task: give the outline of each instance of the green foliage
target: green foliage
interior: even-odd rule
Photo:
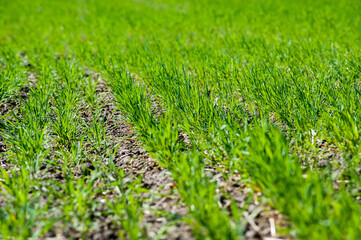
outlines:
[[[102,110],[106,101],[113,101],[131,126],[142,145],[157,162],[171,173],[177,191],[190,212],[180,220],[191,225],[195,237],[201,239],[241,239],[247,220],[241,218],[244,210],[237,206],[231,197],[227,196],[232,203],[229,209],[220,207],[220,187],[206,168],[213,167],[225,178],[237,173],[254,189],[261,189],[264,202],[281,212],[291,224],[286,234],[299,239],[358,239],[360,235],[360,218],[361,86],[360,82],[361,66],[361,3],[356,0],[320,0],[314,1],[276,0],[178,1],[168,0],[134,1],[128,0],[50,1],[38,0],[21,2],[5,0],[0,7],[0,143],[4,142],[6,149],[0,158],[10,166],[0,173],[0,204],[4,204],[0,211],[0,238],[40,238],[55,228],[54,219],[61,221],[64,228],[79,231],[83,239],[92,228],[92,215],[102,203],[95,201],[105,189],[118,191],[117,199],[107,199],[104,214],[115,216],[114,222],[119,228],[119,237],[133,239],[146,238],[146,229],[142,228],[144,201],[138,177],[127,181],[127,175],[112,162],[121,143],[107,137],[108,121]],[[99,74],[105,82],[111,94],[99,91]],[[46,180],[49,174],[60,174],[66,181],[60,182]],[[320,160],[326,160],[326,167],[317,165]],[[322,153],[329,153],[331,157],[325,159]],[[81,174],[73,169],[82,168]]]

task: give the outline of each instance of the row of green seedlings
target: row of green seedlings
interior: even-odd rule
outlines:
[[[168,107],[172,107],[175,105],[184,105],[185,102],[189,106],[188,110],[194,110],[192,111],[185,111],[181,108],[177,108],[181,110],[177,116],[177,119],[185,119],[185,125],[194,127],[197,126],[201,129],[208,124],[209,128],[203,132],[203,137],[199,137],[206,140],[207,134],[212,133],[211,139],[218,139],[213,136],[222,129],[228,133],[215,142],[211,140],[208,148],[208,152],[212,152],[213,146],[218,146],[227,153],[219,159],[222,161],[228,156],[234,156],[234,153],[228,151],[231,148],[245,151],[244,146],[239,139],[250,137],[249,129],[248,125],[261,125],[257,122],[257,118],[249,119],[249,113],[243,109],[235,106],[242,106],[242,103],[235,103],[232,97],[235,91],[234,90],[240,86],[233,86],[233,91],[231,84],[226,82],[219,92],[218,96],[204,95],[205,89],[200,90],[195,87],[190,91],[190,86],[196,86],[196,82],[193,82],[189,79],[183,81],[183,84],[180,84],[175,81],[168,81],[169,85],[162,90],[159,95],[168,96],[164,94],[171,93],[182,93],[178,95],[187,96],[180,99],[177,97],[166,97],[165,100]],[[323,214],[318,214],[316,209],[311,211],[310,216],[314,215],[314,218],[327,219],[332,218],[336,224],[339,217],[336,211],[334,217],[329,209],[333,201],[328,201],[325,208],[327,211]],[[352,202],[352,198],[347,193],[341,191],[340,196],[342,196],[341,200],[346,202],[342,204],[346,211],[348,207],[347,202]],[[205,119],[200,119],[199,122],[188,122],[194,115],[195,111],[204,111],[203,115]],[[348,229],[349,233],[346,230],[345,235],[349,234],[353,237],[357,236],[358,228],[351,224]],[[329,179],[328,186],[323,186],[324,190],[319,189],[315,192],[321,193],[331,191],[331,196],[333,191],[331,179]],[[154,79],[148,82],[156,82],[158,86],[162,86],[160,79],[166,79],[167,76],[172,76],[168,72],[160,78]],[[345,231],[345,228],[341,225],[331,232],[334,236],[343,236],[336,231]],[[349,171],[353,179],[357,180],[359,175],[356,169]],[[302,232],[307,232],[306,237],[313,228],[304,228],[311,225],[307,224],[302,227]],[[347,213],[352,215],[354,218],[358,218],[359,211],[352,211]],[[200,102],[204,105],[200,108],[196,107],[192,109],[191,106],[197,106]],[[324,228],[323,233],[319,236],[326,236],[327,228]],[[241,154],[237,154],[236,158],[246,158]],[[358,209],[358,204],[354,203],[352,209]],[[196,130],[197,137],[202,136],[202,133]],[[238,170],[249,168],[241,165]],[[233,161],[229,161],[230,168],[234,165]],[[321,184],[317,184],[315,189],[321,188]],[[297,195],[291,195],[291,198],[297,199]],[[173,71],[173,76],[181,75]],[[259,119],[267,119],[261,115]],[[306,173],[309,175],[314,176],[314,173]],[[349,218],[346,213],[345,215],[345,220]],[[319,179],[315,175],[316,183]],[[252,179],[254,174],[249,173]],[[298,166],[299,172],[302,166]],[[330,215],[325,214],[328,210]],[[250,161],[254,161],[252,156]],[[300,222],[305,221],[300,218]],[[322,176],[321,179],[327,176],[327,172],[326,176]],[[296,214],[298,217],[303,215]],[[188,131],[190,135],[193,132]],[[302,180],[299,174],[299,180]],[[296,157],[297,164],[299,161]],[[261,141],[256,139],[256,142]],[[348,196],[344,197],[345,193]],[[190,129],[188,127],[183,129]],[[188,92],[194,92],[191,94]],[[197,100],[203,98],[203,100]]]
[[[0,107],[9,102],[14,96],[26,83],[24,80],[26,78],[25,73],[23,67],[16,58],[13,53],[6,50],[0,51]]]
[[[187,69],[179,75],[192,75],[198,80],[196,85],[201,85],[205,92],[219,92],[229,83],[234,86],[233,90],[251,105],[264,115],[274,115],[279,123],[289,127],[294,143],[307,150],[322,151],[311,139],[316,132],[316,137],[326,141],[329,145],[333,144],[348,155],[344,157],[352,163],[358,161],[361,150],[360,129],[360,101],[361,87],[359,80],[361,69],[359,51],[350,51],[344,47],[334,49],[330,43],[301,42],[297,44],[291,44],[283,41],[271,44],[261,39],[248,39],[252,42],[245,43],[247,39],[231,38],[229,47],[247,44],[253,45],[250,50],[229,48],[227,52],[218,52],[217,49],[204,47],[198,44],[196,50],[189,46],[185,52],[180,54],[176,51],[167,52],[175,47],[166,41],[159,43],[156,39],[144,49],[134,47],[138,42],[129,43],[129,56],[119,55],[112,56],[114,63],[110,60],[107,64],[116,65],[125,61],[134,69],[128,69],[134,72],[143,72],[147,79],[154,79],[154,74],[159,68],[172,65],[179,68],[181,63],[173,59],[182,59]],[[99,55],[93,57],[94,61],[101,61],[107,58],[106,54],[99,50]],[[240,51],[245,51],[243,57]],[[270,56],[277,56],[271,60]],[[350,55],[346,59],[345,54]],[[306,49],[316,49],[311,51]]]
[[[196,205],[193,194],[182,192],[198,189],[197,185],[202,186],[198,181],[197,174],[191,171],[203,172],[202,168],[196,168],[197,159],[201,159],[203,168],[206,159],[210,158],[214,161],[225,165],[228,169],[242,173],[246,172],[253,182],[260,187],[272,206],[278,209],[288,218],[292,225],[292,229],[289,233],[299,238],[336,239],[356,239],[360,234],[360,207],[342,185],[337,191],[333,188],[331,179],[321,172],[308,170],[303,171],[297,157],[290,158],[288,147],[288,143],[278,129],[267,123],[265,116],[259,115],[259,118],[250,117],[248,112],[241,108],[242,104],[230,100],[234,93],[232,87],[224,86],[217,97],[211,94],[205,94],[208,88],[194,87],[198,85],[186,78],[184,73],[175,71],[171,75],[162,68],[158,69],[161,75],[146,82],[152,87],[150,91],[162,100],[167,112],[161,119],[155,120],[152,111],[149,90],[142,84],[137,82],[123,71],[117,71],[112,68],[107,69],[113,80],[112,87],[120,109],[138,129],[146,148],[160,160],[161,164],[171,171],[177,183],[184,201],[190,204],[191,214],[195,214],[196,218],[209,231],[205,234],[211,238],[232,238],[241,233],[240,228],[233,228],[237,218],[232,219],[215,205],[212,191],[208,192],[209,186],[195,193],[199,198],[210,199],[202,201],[203,205]],[[178,140],[178,134],[180,130],[188,134],[192,140],[193,145],[190,154],[186,152],[184,144]],[[220,215],[212,222],[208,219],[207,224],[202,221],[209,208],[213,209],[213,215]],[[218,219],[222,219],[224,231],[218,230],[219,235],[213,235],[212,229],[219,224]],[[176,176],[182,176],[187,179],[192,187],[185,186],[181,178],[177,179]],[[189,165],[189,170],[182,168]],[[199,206],[198,210],[191,206]],[[188,174],[181,175],[185,170]],[[192,173],[196,176],[188,175]],[[233,217],[238,215],[233,213]]]
[[[131,239],[137,239],[145,234],[145,230],[139,227],[142,219],[139,184],[139,178],[129,182],[124,181],[125,175],[122,170],[116,168],[113,161],[116,149],[107,150],[109,144],[105,136],[105,120],[100,116],[101,104],[95,97],[95,88],[90,79],[84,82],[84,71],[75,63],[61,59],[54,63],[48,58],[34,67],[38,74],[35,88],[31,88],[27,96],[16,109],[7,115],[2,117],[1,135],[5,142],[8,150],[5,154],[12,167],[8,170],[1,169],[0,178],[0,192],[5,204],[0,210],[0,237],[5,239],[20,238],[38,238],[57,228],[63,231],[70,228],[81,233],[82,238],[95,227],[92,223],[96,208],[100,204],[97,197],[104,191],[110,190],[119,193],[112,199],[105,198],[108,211],[100,213],[107,215],[111,214],[115,216],[114,223],[119,225],[119,237],[127,236]],[[79,166],[87,160],[92,162],[94,169],[80,177],[74,177],[73,169]],[[87,124],[80,119],[80,109],[84,105],[87,110],[91,112],[91,121]],[[53,172],[52,167],[63,176],[64,180],[49,179],[45,176]],[[21,72],[18,68],[8,70],[9,77],[18,76],[14,73]],[[98,153],[98,157],[91,158],[90,151]],[[98,160],[103,158],[108,159],[107,165]],[[95,186],[98,181],[102,182],[99,186]],[[83,100],[79,91],[85,95]]]
[[[355,199],[360,199],[360,191],[361,186],[360,175],[360,161],[361,145],[360,116],[361,112],[360,103],[361,85],[357,82],[361,72],[360,67],[357,63],[358,59],[350,60],[344,60],[340,53],[334,53],[333,57],[338,61],[325,60],[313,65],[305,66],[296,62],[289,67],[287,71],[282,71],[279,67],[268,64],[255,64],[240,71],[233,69],[226,70],[226,74],[232,76],[228,81],[235,85],[246,101],[254,103],[259,112],[266,116],[275,116],[277,122],[287,132],[287,136],[292,142],[292,150],[299,149],[303,152],[313,153],[316,160],[316,164],[306,158],[305,167],[314,168],[317,164],[317,160],[323,152],[334,151],[336,157],[327,161],[327,165],[323,172],[331,177],[336,182],[347,182],[348,191],[352,194]],[[336,154],[341,154],[338,158]]]
[[[303,153],[312,154],[315,158],[319,158],[321,154],[337,147],[336,154],[341,153],[342,159],[329,160],[325,171],[334,178],[335,182],[348,181],[348,188],[355,198],[360,198],[359,191],[361,184],[358,171],[360,163],[361,140],[360,123],[360,100],[361,86],[358,82],[361,69],[357,63],[358,59],[348,61],[344,60],[341,52],[334,52],[332,56],[338,61],[328,60],[327,48],[323,46],[325,52],[314,58],[314,64],[306,65],[298,64],[297,55],[287,59],[283,62],[272,63],[252,63],[239,67],[241,60],[235,57],[230,61],[226,56],[222,56],[219,64],[206,67],[202,61],[197,68],[188,68],[178,72],[176,64],[169,68],[166,63],[160,64],[150,64],[141,60],[137,63],[142,67],[142,75],[144,79],[148,79],[146,84],[160,93],[160,98],[178,98],[190,94],[189,89],[194,86],[195,90],[201,92],[200,98],[193,102],[179,100],[179,105],[175,100],[169,99],[179,108],[193,113],[190,117],[194,120],[200,116],[200,110],[205,119],[211,117],[216,113],[209,107],[218,106],[217,112],[226,110],[219,107],[227,108],[226,113],[219,117],[218,125],[221,125],[224,117],[232,113],[232,117],[239,120],[243,115],[235,116],[242,108],[250,113],[255,113],[258,118],[264,117],[281,126],[283,130],[287,132],[287,136],[292,142],[292,151],[299,150]],[[166,88],[170,81],[175,84],[186,85],[183,92]],[[314,164],[306,158],[306,167],[314,168],[318,163]],[[202,97],[208,96],[213,100],[208,103],[204,101]],[[333,174],[334,170],[342,172],[339,174]],[[281,49],[276,49],[272,51],[286,51]],[[307,63],[312,60],[304,59]],[[176,79],[186,79],[180,81]]]
[[[361,86],[358,82],[361,70],[357,60],[345,61],[347,60],[340,60],[337,62],[328,62],[316,67],[304,67],[301,65],[294,65],[286,71],[282,71],[277,67],[264,64],[256,64],[233,76],[237,79],[243,79],[236,84],[242,89],[249,100],[255,101],[258,107],[266,113],[275,113],[280,120],[290,128],[294,129],[298,132],[308,133],[312,129],[325,135],[326,139],[330,141],[335,142],[340,149],[345,151],[349,154],[348,158],[356,157],[352,160],[357,161],[361,150],[360,114],[361,114],[360,102],[361,92]]]
[[[139,84],[129,75],[125,75],[120,72],[113,72],[111,86],[119,108],[121,111],[137,129],[139,136],[148,152],[159,161],[161,165],[170,171],[181,196],[182,201],[188,206],[191,218],[183,219],[192,226],[195,237],[201,239],[237,239],[241,238],[244,228],[244,224],[241,220],[242,213],[232,201],[231,208],[231,213],[232,217],[223,209],[218,205],[219,199],[217,192],[217,186],[215,182],[211,181],[211,176],[207,174],[205,168],[207,163],[205,155],[195,149],[189,150],[184,142],[179,140],[179,131],[180,129],[171,109],[157,119],[154,116],[152,109],[151,95],[148,94],[146,88],[143,84]]]

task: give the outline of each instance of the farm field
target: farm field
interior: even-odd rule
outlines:
[[[0,0],[0,239],[298,239],[361,239],[361,1],[357,0],[222,0],[177,1],[173,0],[76,0],[32,1]]]

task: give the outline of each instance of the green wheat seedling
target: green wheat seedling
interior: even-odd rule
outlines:
[[[360,234],[361,229],[353,224],[360,222],[360,208],[347,193],[343,187],[337,192],[333,193],[332,181],[320,173],[309,171],[303,174],[300,167],[289,155],[284,138],[278,130],[270,129],[266,132],[263,128],[255,131],[250,141],[250,152],[245,164],[250,174],[272,200],[278,207],[281,211],[285,211],[287,215],[295,226],[300,229],[297,237],[304,238],[318,238],[322,237],[354,239]]]
[[[23,239],[31,237],[38,237],[49,231],[56,219],[48,218],[45,215],[48,209],[48,202],[43,207],[39,203],[41,192],[34,194],[30,194],[37,186],[36,182],[32,180],[25,169],[18,172],[12,170],[11,175],[1,168],[1,173],[0,192],[1,196],[5,196],[4,200],[8,203],[5,207],[0,210],[0,226],[1,232],[0,236],[5,239],[19,238]]]

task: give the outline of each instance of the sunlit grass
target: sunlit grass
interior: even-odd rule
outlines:
[[[247,220],[241,217],[245,209],[237,207],[233,200],[230,209],[223,209],[219,204],[219,186],[204,169],[211,166],[223,173],[223,177],[238,173],[254,189],[261,190],[263,202],[282,213],[290,223],[284,234],[299,239],[358,239],[361,234],[360,222],[361,84],[361,3],[355,0],[280,1],[173,1],[169,0],[139,1],[37,1],[25,2],[5,1],[0,6],[0,109],[3,114],[0,119],[0,141],[6,145],[6,152],[1,154],[11,168],[0,172],[0,205],[0,238],[38,238],[62,226],[62,231],[75,230],[82,239],[95,227],[91,216],[99,205],[105,207],[104,215],[113,215],[119,237],[133,239],[146,238],[146,230],[141,224],[146,206],[139,193],[147,190],[141,188],[138,180],[126,181],[127,176],[112,163],[119,143],[114,143],[106,137],[107,120],[101,113],[104,103],[97,91],[97,81],[92,73],[100,74],[107,84],[113,102],[132,127],[141,144],[158,163],[170,172],[181,200],[189,210],[187,216],[181,220],[190,225],[195,237],[201,239],[238,239],[243,237]],[[117,189],[117,199],[106,199],[104,204],[96,201],[104,189]],[[78,176],[75,169],[90,162],[96,166]],[[65,178],[59,182],[53,182],[45,177],[56,172]],[[322,156],[324,151],[331,154],[326,160]],[[30,82],[29,75],[36,76],[36,82]],[[318,165],[325,160],[325,166]]]

